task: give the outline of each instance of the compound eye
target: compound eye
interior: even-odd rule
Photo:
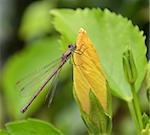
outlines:
[[[72,46],[73,45],[68,45],[68,48],[71,48]]]

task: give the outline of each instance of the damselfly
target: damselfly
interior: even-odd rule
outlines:
[[[73,53],[76,49],[76,45],[68,45],[68,47],[67,51],[63,53],[60,59],[60,62],[56,68],[51,74],[47,76],[47,78],[43,83],[37,90],[34,95],[33,95],[29,101],[20,111],[23,113],[25,112],[34,100],[40,93],[45,87],[52,78],[56,77],[60,71],[61,69],[68,60],[72,55]],[[27,82],[26,85],[32,85],[32,82]],[[22,82],[20,81],[18,81],[17,84],[18,85]],[[25,88],[26,87],[22,87],[21,90],[24,90]],[[46,71],[43,72],[48,72],[48,70],[49,70],[48,67]],[[36,77],[39,75],[35,76],[35,78],[33,78],[33,80],[37,78]],[[53,97],[54,93],[53,91],[52,95]],[[43,77],[41,76],[40,76],[41,78]]]

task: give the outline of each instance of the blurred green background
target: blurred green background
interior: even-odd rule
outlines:
[[[149,15],[150,10],[149,7],[149,0],[38,0],[40,1],[32,0],[18,0],[14,1],[10,0],[0,0],[0,128],[4,128],[4,124],[8,122],[26,118],[26,117],[30,117],[37,118],[53,123],[57,127],[63,131],[67,135],[75,135],[79,134],[81,135],[88,134],[80,116],[79,110],[73,98],[72,89],[72,77],[71,64],[66,65],[62,72],[59,78],[59,82],[57,87],[58,91],[57,91],[52,104],[49,109],[43,99],[45,95],[40,95],[37,100],[29,111],[25,114],[20,114],[18,108],[24,104],[18,103],[18,107],[13,106],[14,94],[6,90],[10,88],[9,82],[15,82],[18,80],[13,80],[8,74],[13,73],[12,75],[19,79],[23,74],[26,75],[23,71],[25,67],[28,71],[32,73],[32,67],[39,67],[50,62],[57,57],[61,55],[64,49],[63,47],[59,45],[59,34],[55,30],[52,24],[52,19],[48,11],[55,8],[72,8],[72,9],[89,7],[90,8],[95,7],[99,7],[102,9],[107,8],[112,11],[120,14],[132,20],[133,24],[139,25],[140,30],[144,31],[144,35],[146,36],[147,54],[147,59],[150,59],[150,51],[149,22],[150,24]],[[122,101],[117,98],[113,97],[113,135],[119,135],[134,134],[134,126],[131,119],[126,103]],[[139,95],[140,95],[142,110],[147,112],[145,99],[146,101],[145,95],[142,90]],[[16,63],[14,67],[10,67],[14,61],[14,59]],[[69,72],[66,72],[67,68],[66,67],[70,68]],[[19,66],[20,70],[15,71]],[[26,61],[26,63],[22,63],[21,61]],[[21,66],[22,65],[26,65],[26,67]],[[11,68],[11,71],[8,69]],[[25,58],[22,56],[26,56]]]

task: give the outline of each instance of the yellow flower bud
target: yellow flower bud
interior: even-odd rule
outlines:
[[[90,107],[89,94],[90,90],[93,92],[99,101],[104,110],[107,111],[107,96],[106,81],[102,67],[102,66],[100,63],[98,56],[94,47],[92,43],[87,35],[86,31],[81,28],[81,29],[77,38],[76,44],[77,48],[75,53],[74,54],[74,64],[73,68],[74,72],[74,91],[75,95],[79,102],[83,111],[85,111],[88,115],[90,111]]]
[[[96,51],[85,30],[81,29],[77,38],[76,45],[76,50],[74,54],[74,64],[73,68],[74,72],[74,94],[76,99],[79,104],[81,112],[82,117],[88,129],[89,134],[96,134],[94,135],[101,134],[106,134],[111,132],[111,113],[110,106],[107,104],[111,103],[110,95],[108,91],[108,84],[105,77],[102,66],[100,62],[97,54]]]

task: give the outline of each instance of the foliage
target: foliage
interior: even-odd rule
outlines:
[[[36,37],[39,37],[45,34],[50,32],[52,29],[52,25],[50,23],[51,19],[48,13],[49,10],[53,7],[52,3],[51,3],[47,1],[39,1],[37,2],[36,2],[30,5],[26,10],[22,19],[22,21],[19,33],[22,39],[28,40]]]
[[[125,18],[120,15],[115,14],[106,9],[103,11],[99,9],[88,9],[80,10],[82,9],[73,10],[59,9],[57,10],[52,10],[51,13],[54,17],[54,24],[56,29],[62,34],[61,38],[61,42],[63,46],[65,46],[71,43],[75,43],[77,34],[81,26],[86,30],[96,49],[99,56],[100,56],[102,65],[103,65],[108,80],[113,93],[115,95],[127,101],[131,100],[132,96],[130,87],[124,76],[124,73],[122,63],[122,54],[126,47],[130,45],[133,51],[133,56],[135,60],[135,64],[137,68],[137,73],[138,75],[136,83],[136,91],[138,91],[145,74],[146,62],[146,49],[144,43],[145,38],[143,36],[143,32],[140,32],[137,26],[133,26],[131,22]]]
[[[4,131],[0,131],[1,134],[4,135],[29,135],[33,134],[40,135],[64,135],[61,132],[49,123],[39,120],[33,119],[29,119],[27,120],[23,120],[18,122],[14,122],[8,123],[6,125],[6,129],[8,130]]]
[[[15,55],[10,59],[9,60],[5,66],[5,69],[3,73],[4,79],[3,77],[6,99],[9,100],[8,105],[10,101],[11,103],[11,107],[9,104],[8,107],[9,113],[12,118],[16,118],[23,117],[23,116],[20,112],[20,110],[23,106],[29,99],[31,97],[27,97],[30,95],[30,96],[34,93],[28,93],[31,91],[25,91],[27,95],[21,95],[20,90],[21,89],[17,89],[16,84],[16,82],[22,78],[22,77],[27,75],[33,72],[33,74],[35,70],[39,70],[40,67],[44,67],[41,65],[45,65],[49,63],[53,60],[61,56],[59,49],[58,50],[59,46],[57,41],[57,37],[51,37],[49,38],[44,38],[38,41],[31,44],[25,49],[21,52]],[[39,106],[40,106],[44,93],[43,94],[39,96],[39,100],[36,100],[35,107],[33,104],[34,110]]]
[[[8,60],[5,65],[2,76],[5,99],[10,102],[5,102],[8,112],[9,116],[12,120],[16,120],[32,114],[39,108],[42,102],[46,91],[39,96],[25,115],[22,115],[19,111],[23,105],[27,102],[29,98],[28,96],[22,100],[22,98],[19,94],[15,87],[16,85],[16,81],[20,79],[22,76],[27,75],[40,67],[48,63],[57,57],[61,58],[60,48],[67,48],[67,45],[71,43],[74,44],[76,41],[76,37],[81,26],[86,30],[96,49],[101,60],[107,79],[109,83],[112,94],[128,102],[129,102],[134,98],[132,94],[130,85],[125,78],[123,69],[122,60],[122,55],[127,46],[130,46],[133,51],[133,57],[135,61],[135,65],[137,69],[137,79],[135,83],[135,89],[137,93],[139,89],[144,78],[147,65],[146,58],[146,50],[144,42],[145,38],[139,28],[131,23],[131,21],[106,9],[104,11],[98,8],[88,9],[79,9],[75,10],[69,9],[58,9],[50,11],[50,12],[54,17],[53,23],[57,31],[62,35],[60,40],[61,46],[58,45],[56,33],[51,33],[54,35],[46,36],[42,36],[52,32],[51,17],[47,14],[49,9],[53,7],[53,5],[49,5],[49,1],[39,1],[32,5],[28,9],[25,13],[20,31],[20,36],[26,41],[27,41],[36,37],[41,37],[36,40],[31,41],[33,42],[27,42],[27,47],[21,52],[17,53]],[[6,124],[6,130],[0,130],[0,134],[5,135],[18,134],[23,134],[25,133],[23,129],[27,130],[26,134],[62,134],[60,131],[48,123],[39,120],[30,119]],[[63,79],[61,78],[64,82],[70,77],[69,66],[66,66],[63,72]],[[145,128],[144,133],[149,131],[149,126],[146,122],[148,121],[146,116],[146,120],[144,119]],[[68,119],[71,119],[66,112]],[[72,85],[70,80],[68,85]],[[65,86],[61,86],[62,88]],[[142,88],[144,89],[144,85]],[[31,97],[31,93],[29,93]],[[61,104],[61,106],[65,106]]]

